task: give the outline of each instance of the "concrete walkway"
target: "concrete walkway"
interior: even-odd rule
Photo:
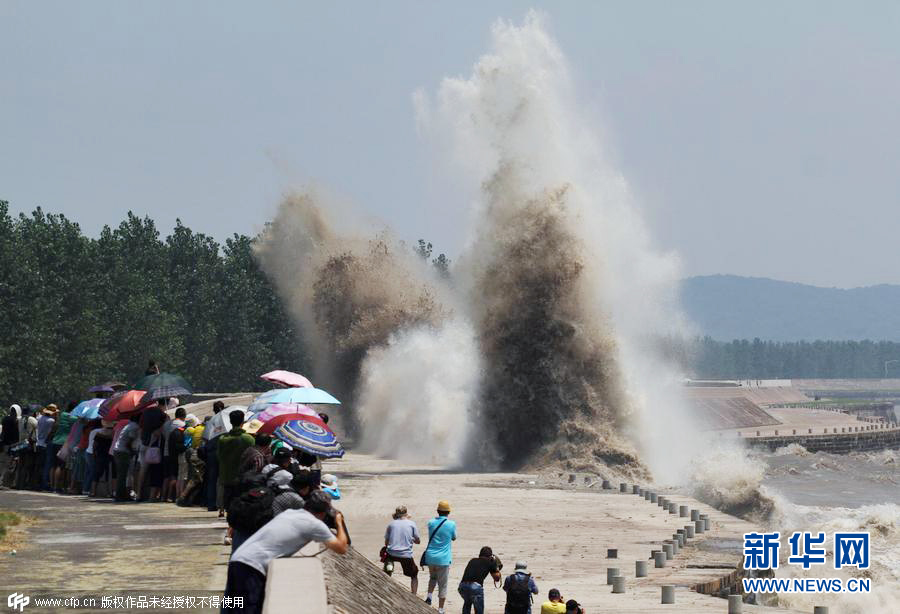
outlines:
[[[185,508],[163,503],[118,503],[83,497],[3,489],[0,493],[0,509],[12,510],[34,521],[16,536],[18,553],[0,552],[0,598],[15,591],[32,597],[27,611],[63,611],[67,609],[36,607],[35,597],[101,597],[105,595],[184,596],[221,596],[225,583],[228,549],[222,541],[226,524],[204,508]],[[148,612],[154,609],[135,607],[115,610]],[[192,611],[218,611],[207,606]],[[80,607],[79,612],[95,611]]]

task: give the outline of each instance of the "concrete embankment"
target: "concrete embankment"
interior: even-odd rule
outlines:
[[[359,592],[355,578],[363,567],[365,582],[388,581],[408,591],[408,579],[397,573],[389,580],[374,562],[384,539],[384,530],[396,505],[406,505],[421,530],[423,543],[427,538],[426,525],[440,499],[448,499],[453,509],[450,517],[458,523],[458,540],[454,543],[447,611],[459,611],[462,602],[456,590],[466,564],[482,546],[490,545],[505,563],[504,575],[511,572],[517,559],[526,561],[540,591],[534,602],[544,601],[550,588],[558,588],[566,598],[576,598],[590,612],[644,613],[670,610],[718,613],[727,612],[727,602],[711,595],[733,592],[741,573],[743,534],[760,527],[715,510],[689,497],[656,491],[656,502],[634,491],[635,484],[626,484],[624,493],[617,482],[604,490],[601,483],[579,473],[569,486],[549,488],[540,477],[521,474],[461,474],[348,453],[344,460],[327,462],[324,470],[339,475],[344,498],[336,505],[346,514],[355,549],[368,563],[355,556],[334,576],[339,587],[328,586],[328,600],[347,594],[349,604]],[[506,594],[488,580],[485,590],[486,611],[502,612]],[[664,585],[673,587],[675,605],[660,604]],[[691,515],[705,514],[709,529],[698,532]],[[659,568],[652,551],[674,550]],[[620,579],[617,593],[607,579],[611,568]],[[429,574],[421,571],[419,596],[422,600]],[[679,529],[685,534],[694,533],[675,551]],[[744,612],[756,611],[758,607],[745,604]],[[363,614],[380,610],[345,610]],[[418,558],[423,545],[415,547],[414,556]],[[665,497],[665,507],[659,505],[659,495]]]
[[[779,448],[792,444],[798,444],[811,452],[825,452],[835,454],[845,454],[853,452],[865,452],[900,448],[900,428],[886,428],[868,431],[835,433],[837,429],[831,428],[832,433],[812,434],[801,434],[794,432],[790,434],[765,435],[744,437],[744,441],[750,446],[766,448],[773,451]]]

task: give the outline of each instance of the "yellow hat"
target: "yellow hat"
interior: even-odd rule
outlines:
[[[441,500],[438,504],[437,509],[438,512],[451,512],[451,507],[449,501],[445,500]]]

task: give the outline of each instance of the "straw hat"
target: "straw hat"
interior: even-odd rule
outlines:
[[[451,507],[449,501],[445,500],[441,500],[438,504],[437,509],[438,512],[447,512],[447,513],[451,512]]]

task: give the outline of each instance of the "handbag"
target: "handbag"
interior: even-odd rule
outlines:
[[[159,436],[155,434],[149,445],[145,450],[144,455],[144,462],[147,464],[160,464],[162,459],[162,452],[159,443]]]
[[[434,537],[438,532],[443,525],[447,520],[446,516],[438,525],[433,532],[430,537],[428,541],[425,549],[422,553],[419,563],[420,567],[424,567],[427,565],[426,560],[426,554],[429,547]]]

